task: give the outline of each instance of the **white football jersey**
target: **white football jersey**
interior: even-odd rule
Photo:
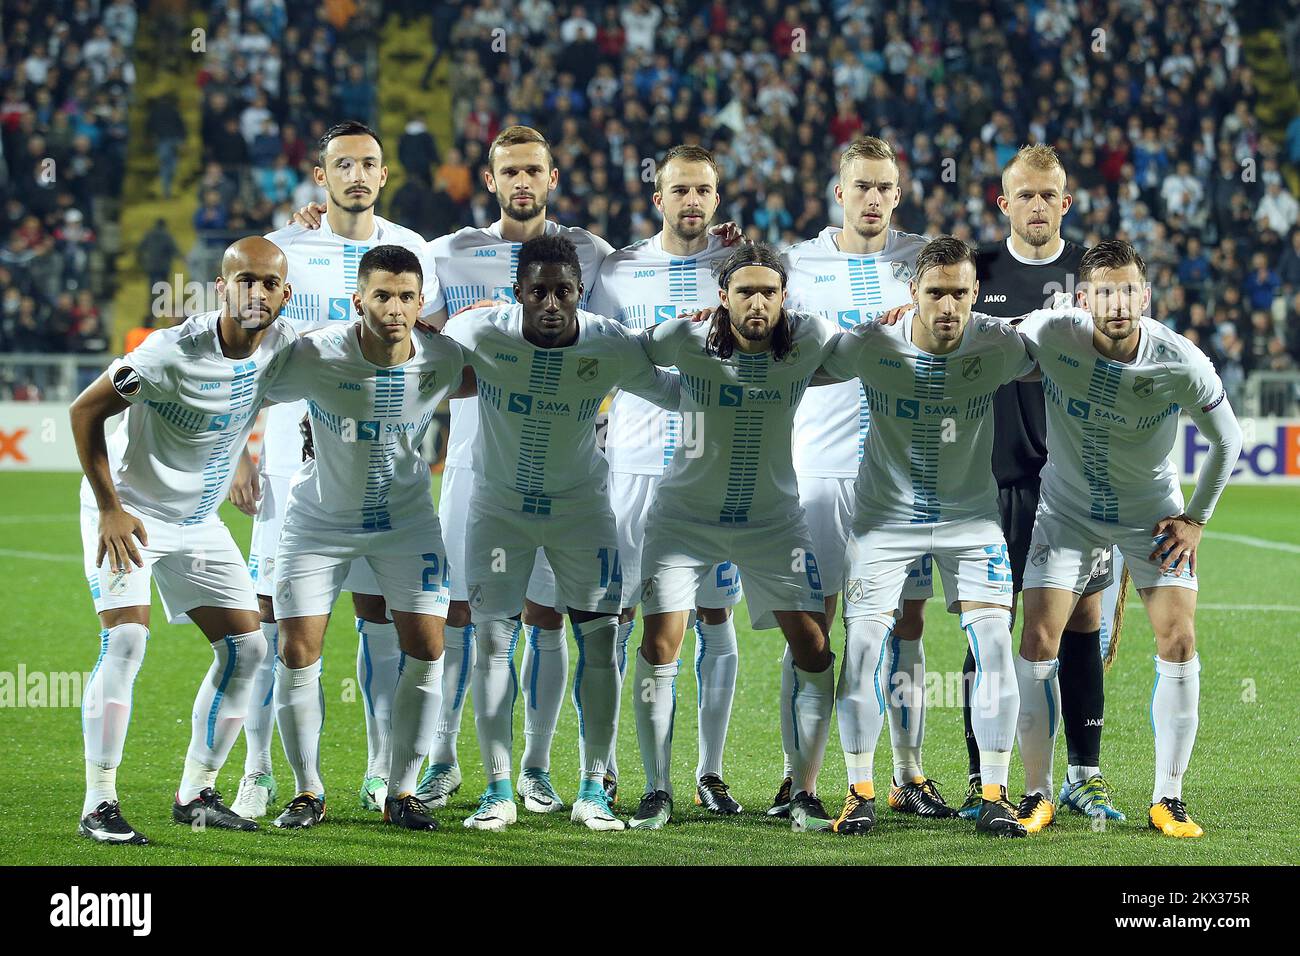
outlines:
[[[1138,352],[1133,362],[1121,363],[1101,358],[1092,343],[1093,318],[1086,310],[1073,308],[1031,312],[1017,327],[1042,371],[1047,413],[1048,458],[1042,476],[1042,495],[1061,507],[1078,508],[1096,521],[1133,526],[1151,524],[1157,519],[1182,512],[1184,505],[1178,471],[1169,458],[1177,433],[1179,408],[1187,410],[1194,420],[1213,411],[1225,398],[1224,386],[1206,356],[1185,337],[1148,318],[1141,319]]]
[[[791,246],[783,254],[788,274],[787,308],[819,314],[843,331],[876,318],[885,311],[911,302],[908,282],[913,276],[917,254],[927,241],[926,237],[889,229],[884,249],[879,253],[864,255],[842,252],[835,242],[842,229],[828,225],[817,237]],[[869,423],[869,406],[861,382],[854,381],[813,389],[805,398],[796,415],[793,440],[795,469],[800,475],[848,478],[857,476]]]
[[[711,323],[676,319],[657,325],[650,332],[649,354],[658,365],[678,367],[681,379],[681,406],[685,433],[657,490],[654,508],[694,521],[731,526],[785,521],[800,508],[790,439],[795,413],[811,378],[826,357],[838,331],[815,315],[787,313],[793,326],[793,347],[783,361],[775,362],[770,352],[746,354],[737,350],[725,360],[705,350]]]
[[[678,404],[677,376],[657,369],[647,357],[644,338],[631,336],[619,323],[579,309],[577,342],[562,348],[541,349],[524,339],[520,304],[466,311],[448,322],[444,333],[460,342],[477,377],[481,419],[475,452],[478,482],[474,494],[500,507],[537,515],[573,513],[607,500],[608,465],[596,447],[593,419],[607,393],[618,387],[673,408]]]
[[[956,351],[941,356],[921,351],[912,341],[914,315],[910,314],[894,326],[866,323],[842,336],[825,365],[826,372],[837,378],[856,376],[864,383],[872,418],[855,493],[854,530],[860,531],[884,524],[926,524],[959,519],[998,518],[997,489],[991,465],[993,434],[992,400],[997,388],[1032,371],[1033,362],[1020,338],[1004,321],[972,315]]]
[[[306,461],[292,481],[285,521],[313,529],[349,533],[391,530],[437,519],[431,495],[429,466],[418,451],[438,405],[460,385],[466,360],[460,346],[448,337],[416,329],[411,336],[415,354],[402,364],[383,369],[364,357],[360,343],[361,319],[343,326],[316,330],[301,337],[269,395],[273,400],[296,401],[304,398],[309,409],[315,458]]]
[[[362,242],[335,235],[324,216],[318,230],[294,225],[269,233],[266,238],[281,248],[289,262],[288,280],[292,293],[281,314],[301,334],[336,323],[348,323],[358,318],[352,306],[360,260],[374,246],[388,244],[403,246],[420,257],[424,273],[424,316],[442,309],[444,302],[432,261],[426,256],[426,241],[414,231],[375,216],[375,233]],[[304,403],[295,402],[269,409],[265,427],[263,471],[269,475],[285,477],[295,474],[302,462],[298,426],[307,409]]]
[[[521,244],[502,239],[498,222],[486,228],[467,227],[429,242],[428,248],[439,276],[450,316],[479,300],[495,300],[507,303],[514,303],[513,286]],[[544,234],[564,236],[575,243],[581,265],[584,290],[579,306],[585,308],[604,258],[614,250],[606,241],[584,229],[565,226],[547,219]],[[472,466],[479,411],[476,399],[451,401],[451,423],[446,459],[447,466]]]
[[[630,330],[640,332],[669,319],[719,305],[718,285],[712,271],[733,251],[716,236],[710,236],[705,251],[685,259],[663,251],[661,233],[625,247],[606,258],[589,302],[590,311],[616,320]],[[604,451],[611,471],[628,474],[662,475],[673,455],[681,436],[681,413],[668,412],[628,392],[619,391],[611,403]]]
[[[119,499],[144,514],[175,524],[194,525],[213,515],[233,482],[234,464],[243,449],[270,384],[280,372],[297,336],[291,326],[280,318],[273,322],[253,355],[239,360],[222,355],[217,328],[220,311],[194,315],[179,325],[151,333],[135,350],[111,363],[107,372],[117,393],[132,405],[108,441],[110,468]],[[88,483],[82,481],[82,501],[95,505]]]

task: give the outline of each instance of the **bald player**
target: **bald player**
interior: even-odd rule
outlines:
[[[201,681],[192,710],[191,740],[172,810],[176,823],[233,830],[256,830],[258,825],[231,812],[216,789],[217,775],[241,730],[257,670],[267,653],[253,583],[241,554],[217,513],[266,392],[279,373],[297,336],[279,314],[290,296],[285,255],[269,240],[253,236],[232,244],[225,252],[216,285],[222,309],[193,316],[178,326],[154,333],[129,355],[116,361],[71,404],[71,424],[85,478],[81,490],[81,523],[86,576],[100,623],[100,652],[84,694],[82,714],[87,786],[78,833],[102,843],[145,844],[149,841],[124,819],[115,785],[130,716],[134,683],[149,637],[151,580],[155,581],[169,623],[195,622],[211,645],[214,659]],[[124,412],[121,424],[108,440],[103,429],[109,418]]]

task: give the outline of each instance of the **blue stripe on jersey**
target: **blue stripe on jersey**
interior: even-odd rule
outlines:
[[[811,375],[802,380],[794,383],[793,383],[789,399],[789,407],[796,407],[801,400],[811,380]]]
[[[544,493],[544,478],[546,458],[550,443],[552,421],[527,418],[522,423],[514,486],[516,491],[523,495],[538,496]]]
[[[616,317],[619,322],[626,327],[638,331],[642,331],[650,327],[652,323],[649,317],[649,308],[645,305],[640,304],[626,306],[620,309]]]
[[[227,414],[212,417],[209,430],[221,430],[220,436],[213,445],[203,469],[203,491],[194,513],[179,523],[183,525],[196,524],[206,519],[220,503],[231,467],[230,451],[236,439],[243,435],[242,416],[238,427],[230,427],[237,413],[248,410],[254,401],[257,364],[251,360],[234,366]]]
[[[851,295],[853,303],[857,305],[879,304],[882,299],[881,283],[878,273],[876,260],[856,258],[847,259]]]
[[[742,408],[737,411],[734,421],[732,450],[723,505],[720,514],[720,522],[726,524],[746,523],[756,490],[758,467],[763,445],[765,415],[762,409]],[[769,354],[748,355],[738,352],[738,380],[746,384],[765,384],[769,369]]]
[[[859,418],[857,458],[860,465],[864,457],[865,442],[870,423],[871,399],[864,383],[859,379]]]
[[[356,290],[358,270],[361,259],[370,249],[370,245],[357,245],[346,243],[343,246],[344,280],[345,290],[349,295]]]
[[[680,437],[682,420],[680,413],[670,412],[664,417],[665,427],[663,457],[663,463],[665,467],[669,465],[675,453]]]
[[[511,285],[516,281],[518,264],[522,243],[513,243],[510,248],[509,265],[509,281]]]
[[[585,399],[579,404],[576,416],[578,421],[585,421],[594,417],[600,406],[603,400],[603,396]]]
[[[940,520],[940,504],[938,492],[938,470],[941,423],[918,420],[912,423],[912,446],[910,456],[910,468],[913,491],[913,506],[912,523],[932,523]],[[914,396],[918,401],[943,399],[946,376],[947,357],[917,355],[914,377]]]
[[[674,303],[693,302],[698,299],[698,271],[696,267],[696,258],[688,259],[672,259],[669,263],[669,275],[668,280],[669,300]]]
[[[477,382],[478,386],[478,395],[484,401],[499,409],[501,405],[502,390],[501,386],[492,384],[486,381],[482,378],[478,378]]]
[[[712,392],[710,383],[708,379],[681,371],[680,376],[682,386],[687,392],[693,402],[702,407],[711,405]]]
[[[1089,406],[1082,409],[1083,415],[1081,457],[1085,479],[1089,485],[1090,497],[1090,515],[1094,520],[1117,524],[1119,517],[1118,499],[1109,481],[1110,431],[1092,420],[1092,406],[1114,408],[1124,365],[1099,358],[1095,362],[1088,390]]]
[[[968,399],[967,405],[964,416],[965,420],[973,420],[982,418],[989,411],[995,393],[991,392],[981,395],[972,397]]]
[[[376,374],[374,404],[374,415],[376,419],[387,418],[400,418],[404,401],[405,373],[403,369],[377,369]]]
[[[316,294],[300,293],[295,289],[289,301],[283,305],[281,315],[293,323],[314,324],[318,321],[321,310],[321,296]]]
[[[393,448],[389,444],[374,442],[370,445],[367,466],[367,479],[363,496],[362,509],[363,529],[367,531],[391,530],[391,518],[388,508],[388,495],[394,475]]]
[[[443,292],[446,302],[448,314],[452,315],[478,301],[490,298],[487,286],[474,284],[463,284],[443,286]]]
[[[552,395],[558,394],[560,376],[563,367],[564,353],[559,350],[546,350],[538,349],[533,352],[529,376],[529,388],[531,392]]]
[[[151,408],[163,419],[182,431],[190,433],[196,433],[208,430],[209,418],[206,414],[196,410],[188,408],[175,402],[159,402],[148,400],[144,403]]]

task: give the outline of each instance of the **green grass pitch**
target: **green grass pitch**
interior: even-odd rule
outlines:
[[[691,804],[696,728],[692,638],[683,647],[674,767],[678,804],[674,824],[658,833],[592,834],[569,822],[567,813],[539,818],[520,809],[520,823],[503,833],[474,833],[461,828],[483,784],[472,713],[467,707],[459,746],[466,784],[438,816],[443,829],[433,834],[395,832],[356,805],[366,752],[361,698],[355,687],[356,636],[346,595],[326,637],[324,678],[327,708],[322,767],[331,795],[325,824],[307,832],[195,833],[170,822],[170,806],[187,746],[194,688],[212,658],[196,628],[167,626],[155,598],[150,648],[136,685],[133,715],[118,783],[124,811],[154,842],[147,848],[99,846],[74,834],[85,782],[77,707],[34,706],[19,694],[5,699],[0,714],[0,858],[9,863],[52,864],[761,864],[1015,864],[1238,865],[1300,862],[1300,825],[1287,809],[1295,794],[1300,715],[1296,702],[1295,651],[1300,619],[1300,488],[1238,487],[1228,489],[1202,548],[1198,645],[1203,660],[1200,729],[1185,791],[1189,808],[1208,833],[1196,842],[1165,839],[1144,826],[1154,760],[1148,709],[1153,673],[1151,632],[1140,606],[1131,606],[1118,661],[1108,678],[1103,762],[1117,802],[1131,819],[1096,833],[1083,817],[1063,815],[1052,829],[1025,841],[981,839],[965,821],[923,822],[888,811],[882,789],[877,831],[859,840],[794,833],[763,814],[779,780],[780,748],[776,712],[782,642],[778,632],[752,633],[745,610],[737,615],[741,664],[725,776],[747,811],[737,819],[712,819]],[[0,569],[9,621],[0,632],[0,672],[8,672],[10,693],[21,664],[28,675],[91,670],[96,655],[98,626],[84,580],[77,520],[77,475],[0,474]],[[959,708],[942,704],[929,708],[925,766],[953,803],[964,795],[965,759]],[[954,620],[933,600],[928,607],[927,662],[931,672],[958,672],[965,645]],[[620,729],[621,814],[633,812],[642,778],[628,686]],[[576,791],[576,715],[566,703],[553,754],[554,779],[566,799]],[[844,791],[842,760],[834,730],[819,786],[829,809],[837,810]],[[244,754],[242,737],[219,780],[228,800],[233,800]],[[247,543],[251,522],[226,505],[224,514],[238,541]],[[281,791],[293,788],[278,738],[273,751]],[[887,778],[890,760],[887,728],[877,754],[878,777]],[[522,711],[516,708],[516,761],[522,743]],[[1057,748],[1056,777],[1064,774],[1064,743]],[[831,641],[842,644],[842,624],[837,621]],[[1013,760],[1012,789],[1024,778]]]

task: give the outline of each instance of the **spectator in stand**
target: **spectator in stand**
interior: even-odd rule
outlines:
[[[1251,262],[1251,273],[1247,278],[1243,288],[1248,306],[1253,309],[1271,309],[1275,297],[1280,287],[1280,280],[1276,272],[1270,268],[1267,255],[1261,252],[1254,255]]]
[[[1264,228],[1270,229],[1284,236],[1295,226],[1300,215],[1300,204],[1283,186],[1279,176],[1268,183],[1265,189],[1265,196],[1261,199],[1255,215],[1256,221]]]
[[[180,255],[180,250],[174,238],[168,229],[163,218],[158,218],[153,226],[140,241],[136,251],[137,262],[146,275],[151,294],[159,285],[168,286],[172,279],[172,264]]]
[[[1288,296],[1300,289],[1300,225],[1291,229],[1289,236],[1289,243],[1279,259],[1277,269],[1281,291]]]

